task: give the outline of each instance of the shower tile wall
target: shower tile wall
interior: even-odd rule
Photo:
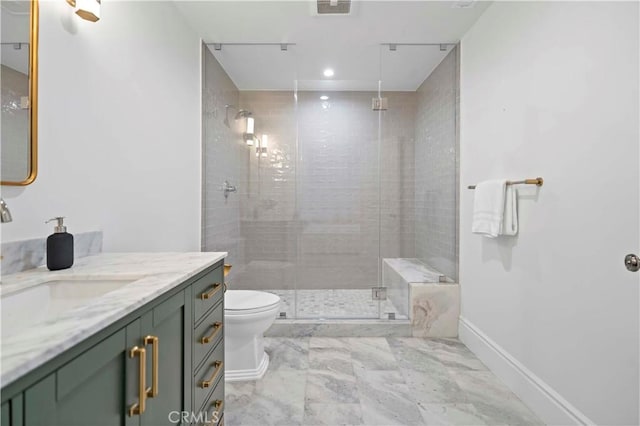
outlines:
[[[225,250],[230,253],[229,260],[234,266],[230,279],[233,289],[366,289],[378,284],[378,246],[383,258],[419,258],[454,279],[457,275],[456,241],[456,138],[454,109],[456,104],[455,54],[450,54],[421,86],[417,92],[385,92],[390,107],[386,112],[371,111],[371,99],[376,92],[329,92],[330,99],[323,104],[319,92],[298,92],[297,103],[293,91],[239,91],[209,50],[205,49],[203,116],[203,251]],[[229,128],[225,123],[225,104],[233,104],[253,112],[257,137],[267,134],[269,138],[268,153],[261,157],[243,140],[244,120],[235,121],[236,109],[228,109]],[[239,188],[225,200],[220,187],[225,179]],[[378,125],[381,130],[380,169],[378,163]]]
[[[239,182],[247,166],[242,160],[246,154],[246,147],[242,139],[242,129],[239,122],[234,119],[238,109],[228,108],[228,127],[225,123],[225,104],[239,106],[239,93],[237,88],[207,47],[203,47],[203,55],[205,63],[203,78],[203,177],[202,251],[227,251],[229,255],[227,262],[233,264],[231,280],[244,263],[244,245],[240,235],[240,199],[247,190]],[[238,193],[231,193],[226,200],[220,186],[225,180],[238,187]]]
[[[371,100],[376,94],[372,92],[329,92],[330,99],[322,103],[319,92],[298,92],[297,110],[292,92],[240,92],[242,107],[253,111],[258,135],[269,134],[269,152],[267,158],[251,156],[250,165],[249,197],[241,199],[242,235],[247,244],[247,269],[237,286],[270,289],[286,289],[291,288],[310,289],[336,288],[363,289],[378,285],[378,203],[378,112],[371,111]],[[413,93],[385,93],[394,107],[387,112],[388,123],[383,126],[381,154],[382,168],[381,183],[383,256],[397,257],[413,255],[413,145],[415,102]]]
[[[381,254],[381,258],[410,258],[415,257],[415,222],[414,218],[415,194],[415,123],[417,108],[417,98],[414,92],[384,92],[382,96],[388,99],[388,110],[382,112],[381,175],[380,187],[381,195]]]
[[[296,107],[293,91],[241,91],[240,102],[243,108],[251,111],[255,120],[255,134],[261,139],[263,134],[268,135],[268,150],[265,156],[256,154],[255,147],[249,148],[245,146],[245,157],[246,171],[241,178],[241,184],[247,191],[240,199],[241,234],[246,248],[246,267],[235,282],[234,287],[242,289],[294,289],[296,280],[296,263],[298,242],[296,208],[296,160],[297,156],[296,123]]]
[[[458,258],[456,245],[457,237],[457,190],[458,186],[457,135],[457,70],[457,49],[453,49],[417,90],[417,112],[415,124],[416,143],[415,148],[415,255],[433,268],[457,281]]]

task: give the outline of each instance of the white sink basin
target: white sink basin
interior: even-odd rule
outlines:
[[[94,280],[76,280],[65,279],[48,281],[41,284],[8,294],[2,296],[1,301],[2,338],[7,338],[35,325],[56,319],[65,313],[103,295],[127,285],[136,280],[108,280],[104,279]]]

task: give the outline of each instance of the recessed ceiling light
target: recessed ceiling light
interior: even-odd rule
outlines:
[[[320,100],[321,100],[325,101],[329,99],[330,98],[326,95],[322,95],[321,97],[320,95]]]
[[[325,77],[330,77],[334,76],[334,70],[330,68],[326,68],[323,73]]]

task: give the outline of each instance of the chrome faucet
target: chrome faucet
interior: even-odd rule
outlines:
[[[11,213],[4,199],[0,198],[0,213],[1,223],[5,223],[12,222],[12,218]]]

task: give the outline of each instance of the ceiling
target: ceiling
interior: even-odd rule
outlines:
[[[223,43],[222,49],[217,51],[210,45],[211,50],[240,90],[292,90],[296,81],[299,90],[377,90],[379,79],[385,91],[415,91],[452,48],[448,45],[447,51],[441,51],[439,46],[398,46],[395,52],[380,43],[456,43],[491,3],[465,0],[449,1],[354,1],[349,15],[317,15],[315,1],[175,1],[178,8],[206,43]],[[224,43],[296,43],[285,51],[281,51],[280,46],[252,46],[224,45]],[[324,78],[322,71],[329,67],[335,70],[334,78]]]

